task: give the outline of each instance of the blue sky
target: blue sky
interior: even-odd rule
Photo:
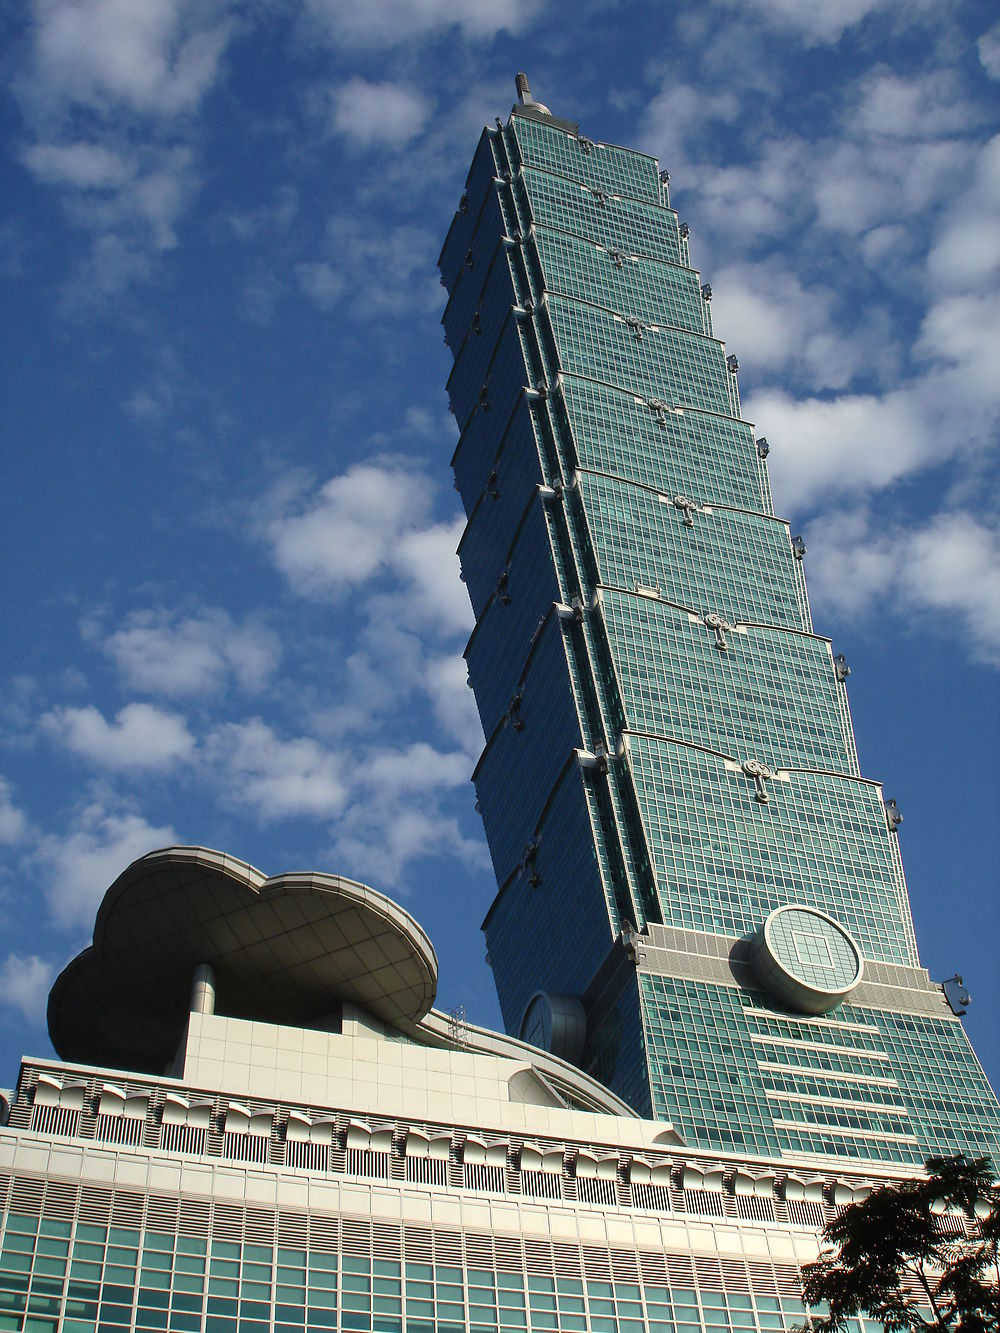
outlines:
[[[937,980],[960,970],[974,994],[967,1025],[995,1083],[1000,1075],[998,672],[1000,647],[997,413],[1000,354],[1000,28],[991,5],[894,0],[711,0],[673,7],[509,0],[259,0],[33,0],[0,17],[2,59],[3,507],[4,624],[0,718],[0,1086],[13,1080],[20,1053],[45,1054],[44,1001],[53,974],[87,939],[103,890],[136,855],[173,841],[214,845],[272,872],[319,867],[362,879],[400,898],[430,932],[441,958],[440,1003],[490,1025],[500,1021],[478,928],[494,888],[469,776],[483,741],[460,655],[472,621],[454,553],[463,526],[448,466],[456,435],[443,389],[448,370],[435,263],[482,126],[510,111],[515,70],[526,69],[536,95],[592,137],[647,148],[671,171],[672,200],[692,228],[692,257],[714,289],[715,328],[739,357],[744,412],[769,439],[776,508],[804,533],[815,624],[851,662],[850,696],[865,774],[881,779],[904,813],[901,843],[924,962]]]

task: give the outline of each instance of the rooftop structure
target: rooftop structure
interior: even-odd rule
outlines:
[[[221,1011],[232,1017],[306,1027],[333,1022],[343,1003],[355,1003],[389,1024],[418,1023],[431,1009],[437,985],[437,959],[429,940],[411,916],[381,893],[340,877],[316,874],[291,874],[270,878],[235,858],[201,848],[172,848],[152,853],[129,866],[106,893],[97,917],[93,945],[73,960],[56,981],[49,999],[48,1018],[53,1045],[62,1057],[93,1064],[159,1073],[174,1060],[193,1003],[200,1012]]]
[[[375,890],[330,876],[265,876],[243,862],[202,848],[169,848],[136,861],[111,887],[98,914],[94,943],[55,983],[50,1012],[61,1061],[24,1058],[0,1140],[0,1328],[19,1333],[198,1330],[214,1333],[303,1333],[314,1329],[484,1333],[568,1329],[586,1333],[719,1333],[729,1329],[790,1330],[803,1320],[798,1266],[817,1255],[816,1228],[838,1205],[870,1191],[873,1179],[862,1172],[686,1147],[670,1124],[641,1118],[599,1083],[557,1056],[428,1008],[434,980],[434,954],[416,922]],[[281,984],[266,941],[292,968],[322,940],[323,968],[299,985]],[[97,1002],[135,1011],[128,1025],[102,1022]],[[179,1035],[165,1071],[154,1068],[174,1030]]]
[[[691,265],[688,227],[670,206],[668,174],[647,154],[593,141],[534,101],[519,75],[520,100],[507,124],[484,131],[439,261],[448,299],[443,325],[455,362],[447,387],[461,434],[452,465],[469,521],[458,550],[477,621],[465,654],[487,741],[474,777],[499,889],[483,924],[506,1027],[577,1061],[640,1112],[675,1123],[689,1144],[794,1157],[919,1165],[933,1153],[1000,1153],[1000,1110],[957,1016],[919,963],[898,843],[899,809],[859,767],[847,697],[848,664],[813,628],[804,575],[805,542],[772,509],[766,442],[741,415],[737,359],[714,334],[710,288]]]

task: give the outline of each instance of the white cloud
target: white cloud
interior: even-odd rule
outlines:
[[[239,304],[242,314],[253,323],[264,326],[272,321],[279,302],[286,289],[281,280],[273,273],[258,265],[243,281]]]
[[[135,179],[128,198],[123,202],[127,219],[131,215],[148,228],[152,243],[156,249],[171,249],[177,244],[175,224],[187,205],[193,182],[191,178],[192,154],[187,148],[176,148],[163,155],[153,167]]]
[[[943,512],[910,527],[877,524],[866,509],[827,515],[809,531],[810,586],[815,600],[855,616],[877,608],[881,614],[917,612],[949,618],[961,624],[962,638],[974,658],[1000,666],[1000,532],[984,523],[981,516],[961,510]]]
[[[844,143],[833,153],[816,194],[821,225],[859,236],[863,258],[885,279],[926,301],[918,332],[910,347],[910,364],[923,374],[905,379],[890,394],[799,400],[789,393],[756,393],[747,403],[748,413],[776,446],[771,465],[779,507],[786,512],[836,496],[868,494],[956,457],[982,464],[989,454],[996,421],[995,368],[1000,357],[1000,307],[995,288],[1000,249],[994,220],[1000,203],[1000,141],[979,145],[967,142],[913,144],[906,152],[888,152],[884,146]],[[891,328],[872,323],[867,336],[857,339],[858,369],[879,369],[880,356],[892,371]],[[806,357],[810,344],[801,310],[774,335],[778,353],[782,350],[781,332],[794,332]],[[743,358],[747,370],[754,368],[754,347]],[[720,310],[726,301],[726,284],[719,281]],[[920,254],[929,246],[926,270],[920,266]],[[843,352],[850,333],[845,329],[838,345]],[[844,236],[845,260],[854,237]],[[967,123],[974,118],[964,111],[957,119]],[[768,329],[766,312],[761,314],[761,328]],[[859,235],[861,224],[873,228]]]
[[[472,764],[469,756],[461,752],[440,752],[424,740],[398,747],[372,746],[358,766],[351,801],[335,823],[332,855],[338,865],[345,865],[350,873],[372,878],[375,883],[398,887],[409,863],[424,858],[457,856],[470,865],[485,866],[489,860],[483,840],[464,837],[456,819],[445,812],[441,802],[452,791],[469,783]]]
[[[496,0],[488,4],[480,0],[368,0],[363,4],[345,3],[341,0],[305,0],[305,10],[315,30],[338,44],[365,47],[378,47],[408,43],[414,39],[447,32],[456,27],[468,38],[487,38],[502,30],[515,34],[524,27],[537,6],[536,0]]]
[[[814,388],[836,389],[845,387],[859,371],[870,374],[889,346],[883,329],[870,331],[858,326],[840,331],[834,316],[836,293],[825,287],[806,288],[782,264],[766,263],[732,265],[713,274],[713,316],[727,341],[756,380],[763,374],[785,371]]]
[[[856,509],[826,510],[806,531],[808,550],[808,578],[811,601],[814,607],[822,605],[853,616],[860,616],[877,600],[890,607],[898,594],[897,573],[898,563],[888,543],[879,541],[869,511],[863,506]]]
[[[122,411],[134,420],[148,425],[162,423],[175,402],[179,388],[185,377],[180,359],[172,347],[164,343],[157,350],[154,367],[145,385],[135,387],[127,393],[122,403]]]
[[[978,39],[978,51],[981,64],[991,78],[1000,80],[1000,22],[997,22]]]
[[[792,513],[835,495],[860,494],[884,488],[957,448],[957,440],[938,438],[934,422],[926,416],[920,396],[900,389],[880,397],[870,394],[848,395],[829,400],[814,398],[796,400],[783,391],[764,391],[755,394],[745,407],[745,415],[756,422],[759,432],[768,436],[773,446],[769,464],[778,512]]]
[[[860,252],[868,267],[874,270],[895,265],[900,260],[909,261],[919,245],[919,237],[915,235],[912,229],[900,223],[885,223],[873,227],[860,238]]]
[[[979,288],[982,284],[996,279],[1000,266],[1000,228],[996,224],[1000,211],[1000,134],[981,147],[976,164],[975,177],[970,186],[952,202],[938,231],[928,257],[928,271],[940,290],[949,292]]]
[[[148,279],[153,269],[152,256],[148,248],[135,240],[111,233],[95,237],[89,251],[68,283],[63,295],[62,308],[65,314],[75,318],[99,310],[120,297],[131,287]]]
[[[382,228],[372,219],[364,222],[353,216],[335,215],[327,222],[325,247],[336,260],[337,271],[350,282],[352,314],[358,319],[368,321],[420,311],[440,315],[442,289],[433,273],[441,242],[427,228],[410,224]]]
[[[424,476],[400,463],[378,464],[360,463],[325,483],[316,498],[307,500],[298,513],[286,514],[272,520],[266,529],[277,565],[298,592],[310,596],[336,595],[390,568],[397,541],[403,533],[425,521],[430,506],[430,487]]]
[[[284,494],[265,530],[276,563],[296,592],[308,597],[338,601],[350,593],[362,621],[340,662],[336,689],[329,702],[320,699],[310,713],[310,730],[351,757],[347,765],[334,765],[344,797],[335,824],[338,839],[365,826],[364,845],[397,840],[389,860],[395,876],[411,854],[390,827],[403,817],[404,797],[424,803],[443,787],[465,784],[483,737],[462,660],[436,647],[469,632],[473,620],[455,552],[463,521],[434,522],[430,512],[435,491],[424,474],[392,456],[350,468],[312,493]],[[386,749],[379,736],[411,737],[414,718],[428,701],[439,732],[462,747],[449,754],[427,737]]]
[[[35,955],[20,955],[10,952],[0,966],[0,1004],[18,1009],[26,1021],[32,1024],[40,1024],[44,1019],[48,994],[54,974],[54,966]]]
[[[854,129],[862,135],[895,140],[916,140],[931,141],[949,137],[972,127],[981,120],[981,111],[967,98],[955,72],[951,70],[930,70],[912,77],[903,76],[883,65],[865,74],[860,86],[860,97],[851,114]]]
[[[149,278],[159,257],[179,244],[177,229],[199,186],[193,151],[181,145],[165,147],[152,143],[128,144],[116,129],[85,141],[41,141],[23,151],[23,161],[40,182],[55,190],[71,225],[89,237],[89,244],[67,282],[62,295],[63,312],[76,316],[93,312],[120,298],[130,287]]]
[[[189,203],[195,188],[192,152],[185,147],[128,149],[117,146],[112,135],[107,143],[83,142],[39,142],[23,151],[24,163],[42,183],[63,189],[65,206],[74,224],[101,237],[116,233],[156,250],[167,250],[177,245],[176,224]]]
[[[970,513],[956,512],[938,516],[926,526],[905,536],[907,564],[904,582],[910,597],[915,603],[936,610],[957,613],[962,619],[973,644],[996,665],[1000,665],[1000,533],[985,526],[979,517]]]
[[[773,141],[765,144],[757,161],[750,165],[727,165],[706,172],[703,181],[699,179],[698,212],[695,222],[696,230],[700,221],[734,233],[743,233],[743,244],[757,237],[787,236],[793,215],[801,210],[803,181],[807,179],[803,170],[804,146],[793,137],[783,141]],[[695,168],[686,166],[680,159],[684,179]]]
[[[450,522],[440,523],[403,533],[392,553],[392,565],[408,586],[410,595],[416,602],[406,616],[414,615],[417,621],[432,630],[447,634],[471,631],[473,620],[468,596],[460,579],[460,565],[456,552],[465,525],[464,518],[458,517]]]
[[[28,94],[37,103],[87,106],[106,111],[117,105],[139,113],[175,114],[193,110],[216,79],[220,58],[233,31],[233,23],[219,16],[220,6],[195,0],[35,0],[33,79]]]
[[[459,580],[455,550],[463,525],[460,518],[442,523],[430,520],[432,489],[426,477],[403,462],[360,463],[327,482],[315,497],[308,497],[271,520],[265,528],[276,564],[296,591],[305,596],[338,598],[349,590],[382,579],[378,595],[390,597],[393,612],[405,622],[450,635],[472,627],[468,599]]]
[[[381,749],[369,753],[358,776],[358,785],[381,798],[398,798],[435,789],[461,786],[470,780],[469,758],[461,752],[444,753],[436,750],[426,742],[420,740],[402,749]]]
[[[826,0],[743,0],[737,5],[734,0],[729,0],[730,5],[743,13],[752,12],[776,28],[789,30],[802,38],[806,45],[835,44],[846,30],[863,22],[870,14],[893,7],[893,0],[836,0],[835,4]],[[919,10],[919,3],[911,7]]]
[[[498,109],[510,104],[514,97],[510,73],[482,77],[481,63],[466,66],[456,81],[453,72],[426,90],[438,108],[426,121],[420,141],[409,150],[394,156],[391,170],[368,173],[363,196],[369,219],[377,215],[378,205],[384,201],[388,213],[396,214],[401,198],[422,198],[436,190],[445,190],[447,198],[457,201],[459,182],[456,176],[456,163],[465,163],[471,144],[476,142],[485,124],[492,124]],[[433,269],[442,239],[435,229],[434,234],[423,232],[430,242],[425,262]],[[435,308],[435,319],[440,317],[441,295],[438,287],[436,308],[431,301],[427,309]]]
[[[455,739],[469,757],[478,758],[485,741],[473,691],[469,686],[466,663],[461,655],[454,654],[430,659],[426,664],[423,686],[431,701],[437,723],[444,733]]]
[[[93,765],[111,770],[162,771],[190,758],[194,753],[195,742],[182,717],[145,703],[131,703],[122,708],[112,724],[92,705],[80,708],[58,708],[43,716],[39,725],[49,737]]]
[[[673,173],[683,170],[683,164],[688,163],[688,145],[700,138],[715,121],[730,125],[741,116],[741,103],[738,95],[724,87],[708,92],[705,88],[674,77],[675,70],[665,73],[663,90],[652,98],[642,118],[642,140],[658,156],[662,165]]]
[[[39,143],[25,150],[24,161],[29,170],[44,184],[70,186],[77,189],[104,189],[119,185],[134,174],[134,166],[119,153],[101,144],[78,142],[69,144]]]
[[[372,83],[355,76],[339,86],[331,92],[331,113],[330,122],[332,130],[363,150],[378,147],[403,147],[420,133],[430,113],[430,104],[427,98],[410,87],[390,82]]]
[[[817,248],[817,227],[832,233],[841,247],[878,228],[898,227],[899,259],[924,248],[936,214],[964,188],[977,151],[969,131],[984,122],[984,110],[949,70],[930,68],[907,79],[880,65],[856,82],[843,82],[829,116],[794,127],[782,122],[779,69],[761,83],[757,67],[706,93],[685,66],[670,65],[661,74],[662,91],[651,100],[642,119],[642,143],[671,170],[676,198],[696,193],[696,212],[691,218],[698,257],[703,256],[704,228],[729,259],[759,249],[780,251],[785,263],[794,268],[804,257],[817,266],[830,256]],[[733,151],[720,150],[720,125]],[[875,245],[881,260],[892,258],[888,247]]]
[[[126,686],[139,691],[176,697],[219,693],[231,678],[245,693],[262,690],[275,671],[281,655],[280,640],[271,630],[252,618],[238,624],[225,610],[210,608],[185,617],[159,608],[133,612],[121,627],[103,639],[97,626],[85,626],[86,636],[101,641],[101,647],[115,663]]]
[[[328,262],[322,261],[311,261],[297,264],[294,270],[300,289],[305,296],[322,311],[327,312],[333,309],[339,302],[345,288],[345,280],[341,272]]]
[[[333,863],[348,873],[380,883],[396,883],[410,861],[437,852],[455,852],[478,863],[483,856],[480,844],[461,835],[456,821],[442,809],[442,801],[468,784],[473,760],[462,750],[442,750],[423,738],[394,745],[371,739],[373,732],[360,732],[350,745],[328,746],[311,737],[282,738],[265,720],[257,719],[215,727],[205,746],[209,767],[220,789],[244,810],[249,808],[264,822],[296,818],[325,821],[331,834]],[[312,731],[324,731],[328,719],[320,718]]]
[[[930,307],[923,321],[915,350],[918,355],[932,362],[953,367],[951,377],[953,390],[963,395],[968,409],[978,402],[984,409],[987,431],[989,421],[997,422],[997,368],[1000,363],[1000,303],[997,292],[987,290],[977,295],[965,294],[946,297]]]
[[[154,826],[138,815],[125,811],[110,811],[98,802],[82,810],[75,820],[73,829],[65,836],[50,835],[41,839],[35,856],[44,873],[45,897],[56,925],[63,929],[90,928],[96,909],[108,887],[132,861],[154,849],[172,845],[178,841],[174,830],[168,826]]]
[[[229,0],[35,0],[20,75],[13,84],[33,142],[22,150],[23,161],[37,179],[56,191],[72,225],[90,237],[90,246],[80,257],[61,297],[64,314],[87,315],[120,298],[130,287],[149,279],[158,255],[178,245],[178,223],[190,206],[199,185],[194,152],[183,140],[192,114],[218,77],[222,53],[237,25],[225,13]]]
[[[225,724],[214,729],[206,744],[207,757],[214,767],[225,774],[226,789],[241,808],[252,807],[264,821],[300,816],[318,818],[333,816],[344,806],[347,792],[342,774],[356,761],[350,754],[340,759],[311,738],[280,739],[269,725],[258,717],[242,723]]]
[[[268,234],[284,234],[299,213],[299,192],[294,186],[286,185],[276,188],[272,200],[253,209],[228,214],[227,221],[234,235],[241,241],[250,241]]]
[[[377,731],[387,717],[410,710],[414,693],[422,689],[426,667],[423,642],[419,634],[404,626],[391,614],[379,614],[379,609],[366,601],[367,618],[355,641],[357,646],[338,663],[337,684],[333,704],[322,707],[310,717],[311,728],[323,736],[341,738],[354,733],[369,736]]]
[[[4,779],[0,777],[0,845],[15,845],[23,839],[27,831],[28,823],[23,811],[14,804],[10,784]]]
[[[455,819],[445,816],[436,808],[423,809],[412,802],[387,812],[362,804],[353,807],[340,822],[330,853],[333,862],[345,868],[345,873],[377,885],[405,893],[405,886],[401,881],[407,867],[413,861],[429,857],[446,861],[456,857],[471,866],[485,868],[490,863],[484,842],[465,837]]]
[[[942,201],[950,197],[968,169],[972,150],[961,140],[912,142],[904,149],[889,140],[874,142],[862,139],[831,142],[816,148],[803,181],[814,203],[819,224],[832,232],[856,237],[876,226],[909,218],[924,228]]]
[[[977,284],[987,278],[1000,267],[1000,231],[995,218],[981,214],[956,218],[950,222],[929,256],[929,267],[942,286],[952,285],[964,288]]]

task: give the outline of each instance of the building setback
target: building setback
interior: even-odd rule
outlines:
[[[740,417],[734,364],[713,336],[708,305],[653,159],[590,141],[531,101],[523,83],[521,106],[482,140],[440,263],[450,293],[444,327],[457,359],[449,390],[462,431],[454,471],[470,517],[461,560],[478,621],[466,656],[488,739],[475,779],[500,887],[485,928],[509,1037],[434,1010],[438,967],[432,944],[407,912],[372,888],[329,874],[268,875],[208,848],[172,847],[136,860],[105,893],[91,943],[55,981],[47,1017],[58,1060],[24,1058],[8,1103],[0,1096],[0,1333],[371,1331],[375,1333],[762,1333],[801,1325],[800,1266],[817,1255],[817,1228],[880,1181],[903,1178],[929,1152],[998,1150],[1000,1114],[959,1023],[917,962],[893,820],[877,785],[858,776],[842,664],[811,628],[799,547],[771,510],[762,441]],[[949,1213],[941,1227],[962,1233],[969,1219]]]
[[[803,570],[804,543],[772,509],[765,441],[740,414],[737,361],[713,333],[710,290],[690,264],[687,227],[670,207],[667,175],[648,155],[592,141],[533,101],[520,75],[521,100],[507,124],[484,132],[439,263],[449,297],[443,325],[455,359],[448,392],[461,434],[452,465],[468,519],[459,554],[477,621],[465,654],[487,741],[474,777],[499,889],[483,925],[506,1028],[578,1062],[643,1115],[672,1121],[689,1145],[819,1159],[919,1165],[932,1153],[1000,1154],[1000,1109],[959,1021],[919,963],[898,844],[899,811],[859,769],[846,691],[847,663],[813,630]]]

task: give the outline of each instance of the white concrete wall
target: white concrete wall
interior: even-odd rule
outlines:
[[[214,1090],[241,1100],[249,1098],[332,1108],[391,1119],[438,1122],[476,1131],[557,1137],[642,1150],[676,1145],[676,1137],[662,1125],[652,1122],[511,1100],[509,1080],[530,1071],[530,1064],[491,1055],[454,1051],[386,1039],[357,1026],[342,1035],[211,1015],[191,1014],[184,1057],[183,1081],[191,1087]]]

